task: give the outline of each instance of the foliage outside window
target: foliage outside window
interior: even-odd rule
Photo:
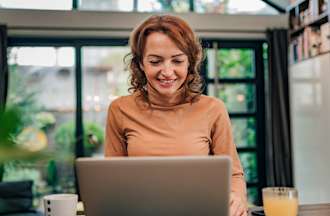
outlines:
[[[31,148],[38,147],[38,143],[42,143],[46,149],[51,152],[60,149],[56,147],[58,143],[54,142],[54,131],[63,123],[73,118],[73,114],[74,98],[72,93],[74,84],[72,77],[74,77],[72,72],[73,56],[72,48],[65,48],[43,47],[36,48],[32,47],[14,47],[8,49],[9,59],[9,89],[7,101],[7,106],[14,106],[18,108],[22,114],[22,120],[21,133],[17,136],[17,140],[35,137],[36,141],[25,143]],[[62,192],[63,193],[71,193],[75,192],[73,165],[74,154],[72,149],[70,150],[56,152],[59,154],[52,154],[47,161],[12,161],[5,164],[4,171],[3,181],[34,180],[33,189],[35,201],[34,205],[39,205],[41,197],[45,194]],[[35,55],[41,56],[36,60]],[[40,139],[46,141],[41,142]]]
[[[213,49],[207,49],[207,69],[206,73],[209,80],[207,86],[208,94],[219,98],[223,100],[231,117],[232,128],[234,137],[234,141],[238,149],[240,158],[243,168],[245,174],[245,178],[248,183],[253,185],[248,188],[248,195],[250,203],[255,203],[258,199],[258,191],[256,186],[259,182],[258,175],[256,148],[257,148],[256,131],[257,120],[255,115],[256,107],[256,90],[257,86],[253,80],[256,79],[256,75],[254,50],[250,48],[222,48],[220,43],[216,46],[221,48]],[[247,149],[241,153],[241,149]],[[218,78],[218,83],[214,80]]]

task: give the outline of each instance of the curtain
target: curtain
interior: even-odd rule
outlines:
[[[7,56],[7,27],[4,25],[0,25],[0,110],[4,107],[6,100],[8,84],[8,75]]]
[[[6,100],[8,83],[8,76],[7,57],[7,27],[4,25],[0,25],[0,113],[4,109]],[[3,178],[4,168],[2,164],[0,162],[0,183],[2,179]]]
[[[266,186],[293,186],[292,152],[291,140],[290,123],[289,89],[288,70],[288,31],[285,29],[273,29],[271,30],[267,30],[267,36],[269,56],[269,69],[268,82],[266,85],[268,97],[267,117],[266,118],[269,122],[267,130],[267,141],[265,145],[265,154],[266,162],[265,166],[266,170]]]

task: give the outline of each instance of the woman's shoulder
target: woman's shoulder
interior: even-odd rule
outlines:
[[[203,105],[209,108],[210,109],[225,109],[225,107],[224,103],[221,99],[211,96],[204,95],[200,95],[199,97],[199,101],[198,102]]]
[[[129,106],[133,101],[134,103],[134,97],[135,99],[134,95],[126,95],[124,96],[120,96],[115,99],[114,100],[110,102],[109,108],[112,109],[121,109],[121,108]]]

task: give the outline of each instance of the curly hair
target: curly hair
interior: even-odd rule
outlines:
[[[193,102],[196,97],[202,94],[203,80],[200,75],[200,69],[203,58],[203,51],[199,40],[186,21],[178,17],[169,15],[153,15],[146,20],[133,31],[130,37],[130,44],[131,52],[125,58],[125,62],[129,56],[129,58],[127,63],[130,71],[130,82],[131,86],[129,89],[130,92],[135,92],[139,91],[145,100],[149,103],[147,89],[145,88],[147,84],[147,79],[145,74],[140,65],[142,65],[145,46],[148,35],[155,32],[160,32],[166,34],[177,46],[183,53],[187,55],[189,64],[188,69],[188,74],[184,84],[185,91],[184,98],[185,99],[189,98],[190,102]]]

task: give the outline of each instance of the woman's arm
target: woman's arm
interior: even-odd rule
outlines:
[[[120,98],[115,100],[109,105],[107,119],[105,133],[105,155],[106,157],[113,156],[127,156],[127,151],[124,133],[123,131],[122,120],[122,115],[120,107]]]
[[[243,170],[241,165],[233,138],[229,116],[227,111],[222,101],[219,101],[216,107],[216,110],[213,117],[214,121],[211,132],[211,137],[212,141],[211,146],[211,152],[215,155],[227,155],[231,157],[232,161],[232,166],[231,189],[231,199],[240,201],[242,205],[246,208],[247,206],[246,182],[245,182]]]

